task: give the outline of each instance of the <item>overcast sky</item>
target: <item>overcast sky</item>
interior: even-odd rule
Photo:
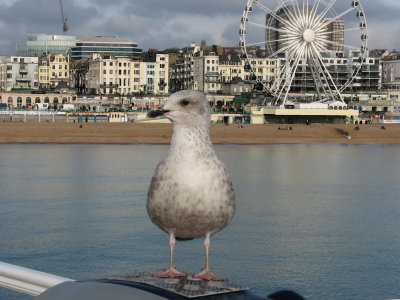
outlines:
[[[220,44],[224,46],[232,46],[237,44],[239,37],[238,32],[241,16],[247,0],[73,0],[63,0],[64,12],[68,19],[69,35],[74,35],[79,39],[86,39],[93,36],[103,35],[116,36],[137,42],[145,51],[150,48],[156,48],[160,50],[175,47],[186,47],[192,40],[199,44],[202,39],[207,40],[207,44]],[[27,33],[62,34],[62,25],[59,0],[0,0],[0,54],[15,55],[15,48],[17,44],[25,44]],[[367,17],[369,29],[369,48],[400,49],[400,0],[361,0]],[[335,8],[339,13],[343,11],[343,5],[349,7],[352,0],[336,0]],[[274,9],[279,0],[261,0],[270,7]]]

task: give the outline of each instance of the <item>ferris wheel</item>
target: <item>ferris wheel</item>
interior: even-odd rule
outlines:
[[[289,96],[301,92],[311,94],[314,101],[320,101],[335,100],[344,101],[341,93],[351,84],[361,68],[367,57],[367,20],[360,1],[350,0],[249,0],[243,12],[239,34],[242,53],[246,61],[245,67],[261,85],[273,95],[275,104],[284,105]],[[266,57],[274,60],[277,65],[274,76],[264,78],[257,73],[259,69],[252,59],[251,46],[259,46],[265,53]]]

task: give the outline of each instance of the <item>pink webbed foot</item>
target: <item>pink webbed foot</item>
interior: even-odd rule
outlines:
[[[225,281],[225,279],[218,276],[214,274],[209,270],[204,270],[199,273],[194,275],[193,277],[208,281]]]
[[[154,277],[161,278],[174,278],[187,277],[187,274],[176,270],[175,268],[169,268],[164,272],[160,272],[153,275]]]

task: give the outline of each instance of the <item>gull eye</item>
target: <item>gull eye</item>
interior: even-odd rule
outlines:
[[[189,101],[185,99],[184,99],[180,101],[180,105],[183,106],[187,106],[189,103]]]

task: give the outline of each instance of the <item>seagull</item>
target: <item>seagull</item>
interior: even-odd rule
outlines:
[[[174,267],[173,258],[174,247],[177,240],[189,240],[197,238],[204,238],[204,243],[206,259],[204,269],[193,277],[211,281],[223,281],[224,279],[214,274],[211,270],[209,261],[210,237],[227,226],[233,217],[235,210],[235,195],[231,179],[224,165],[218,158],[213,148],[209,132],[210,124],[210,118],[208,102],[205,95],[198,91],[184,90],[172,94],[168,99],[163,109],[150,111],[147,117],[152,118],[164,116],[173,122],[173,133],[168,155],[156,168],[149,188],[146,208],[152,222],[169,235],[170,258],[168,270],[154,274],[155,277],[164,278],[186,277],[187,274],[179,271]]]

